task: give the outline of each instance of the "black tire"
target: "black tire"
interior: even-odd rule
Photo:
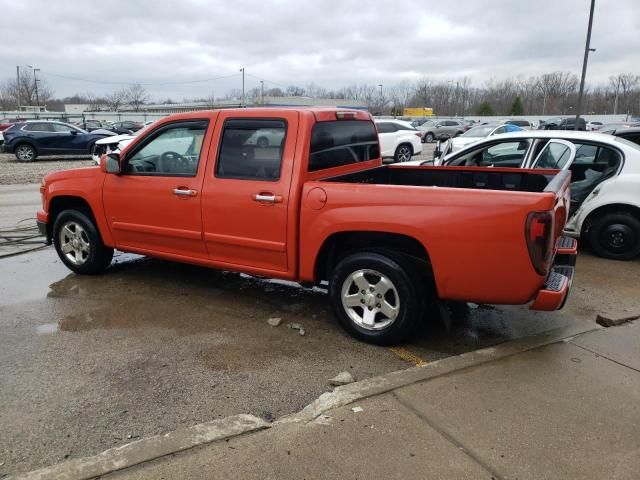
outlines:
[[[265,148],[269,146],[269,141],[267,137],[263,136],[262,136],[257,139],[257,146],[261,148]]]
[[[332,309],[339,322],[348,333],[359,340],[378,345],[391,345],[401,342],[411,335],[420,323],[424,312],[424,292],[420,291],[423,283],[415,280],[420,277],[410,269],[409,263],[393,256],[370,252],[363,252],[350,255],[341,260],[332,273],[329,285],[329,295]],[[383,276],[393,285],[378,298],[378,294],[384,290],[381,286],[381,276],[376,283],[376,274]],[[389,306],[395,310],[393,317],[385,315],[380,307],[380,298]],[[357,319],[366,315],[366,310],[373,311],[373,324],[366,325]],[[360,290],[353,277],[363,278],[370,285],[369,289]],[[352,307],[345,306],[345,302],[349,302],[350,296],[356,304]]]
[[[17,160],[21,162],[29,162],[35,160],[37,157],[37,152],[34,146],[28,143],[20,143],[15,146],[14,151]]]
[[[413,154],[413,147],[409,144],[403,143],[398,146],[394,154],[394,162],[403,162],[410,161]]]
[[[69,209],[61,212],[56,218],[53,229],[53,242],[59,257],[68,268],[78,274],[95,274],[102,273],[110,264],[115,250],[104,245],[99,232],[94,222],[86,212],[73,209]],[[62,251],[67,245],[71,245],[73,253]],[[77,258],[75,263],[68,255]],[[61,232],[68,227],[64,234]],[[78,260],[78,252],[80,257]]]
[[[435,139],[435,137],[433,133],[430,132],[426,134],[424,138],[425,138],[425,143],[433,143]]]
[[[605,214],[598,217],[594,220],[589,231],[589,243],[597,255],[606,258],[618,260],[630,260],[640,255],[640,219],[628,212],[620,211]]]

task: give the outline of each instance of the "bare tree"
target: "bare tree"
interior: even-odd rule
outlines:
[[[108,107],[111,111],[118,111],[121,106],[125,103],[126,93],[125,89],[121,89],[113,92],[105,97],[105,102]]]
[[[36,79],[33,70],[23,68],[20,72],[19,84],[17,79],[10,79],[0,88],[2,101],[6,108],[15,108],[19,105],[27,105],[31,106],[40,105],[45,105],[53,96],[53,92],[44,79]]]
[[[130,105],[136,112],[149,100],[149,96],[145,88],[141,84],[137,83],[132,85],[126,89],[125,94],[126,103]]]

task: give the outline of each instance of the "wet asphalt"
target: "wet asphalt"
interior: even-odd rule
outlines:
[[[393,348],[376,347],[356,341],[345,334],[331,315],[324,290],[301,288],[297,285],[118,253],[111,268],[102,276],[77,276],[65,268],[51,247],[0,260],[0,477],[99,452],[140,438],[234,414],[249,413],[271,420],[299,410],[330,388],[327,380],[346,369],[358,380],[496,344],[576,322],[593,322],[598,311],[621,312],[639,311],[638,284],[640,261],[616,262],[596,258],[587,251],[580,252],[572,294],[564,310],[550,313],[531,312],[525,307],[502,307],[455,304],[444,308],[445,324],[434,311],[430,322],[409,343]],[[2,199],[13,204],[11,218],[21,219],[22,208],[32,208],[29,192],[7,196],[2,190]],[[279,327],[271,327],[266,321],[274,316],[283,319]],[[305,336],[288,326],[295,323],[303,325]]]
[[[0,473],[15,473],[90,454],[143,437],[238,413],[251,413],[270,420],[299,410],[329,388],[327,380],[345,369],[360,379],[495,344],[577,321],[593,322],[596,310],[631,309],[640,307],[637,295],[640,262],[610,262],[581,253],[572,299],[561,313],[534,313],[523,307],[455,306],[449,330],[435,321],[405,345],[391,349],[364,344],[347,337],[329,312],[325,293],[319,289],[303,289],[294,285],[119,253],[106,275],[88,277],[71,274],[57,258],[54,249],[47,249],[1,260],[0,295],[0,442]],[[293,322],[304,325],[305,336],[287,326]],[[271,316],[283,318],[278,328],[266,323]]]

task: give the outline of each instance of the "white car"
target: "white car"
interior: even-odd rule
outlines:
[[[580,239],[591,246],[595,253],[603,257],[620,260],[629,260],[640,255],[640,146],[622,138],[595,132],[543,130],[539,131],[526,131],[493,136],[446,156],[438,163],[445,166],[508,167],[538,169],[570,169],[572,173],[571,188],[570,217],[564,228],[565,234]],[[409,165],[428,164],[427,162],[410,162]]]
[[[101,155],[117,152],[121,150],[140,134],[156,122],[152,121],[146,122],[144,127],[131,134],[127,134],[113,135],[96,141],[94,150],[92,154],[92,158],[98,165],[100,162]]]
[[[412,156],[419,155],[422,151],[422,138],[423,132],[419,131],[408,122],[389,119],[391,120],[377,120],[375,121],[378,132],[382,158],[385,159],[392,159],[396,162],[406,162],[411,160]]]
[[[510,124],[489,124],[473,127],[461,135],[447,140],[436,146],[434,153],[434,158],[441,156],[445,156],[451,153],[458,151],[467,146],[494,135],[506,133],[519,132],[523,131],[523,128]]]
[[[588,121],[586,125],[586,130],[589,131],[595,131],[600,129],[603,125],[603,123],[599,121]]]

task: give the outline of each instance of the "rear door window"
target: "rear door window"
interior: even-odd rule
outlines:
[[[45,123],[27,123],[23,129],[23,130],[27,131],[40,132],[52,132],[53,128],[51,124]]]
[[[379,158],[380,154],[377,131],[372,122],[355,120],[339,120],[337,121],[319,122],[314,125],[311,137],[310,154],[308,169],[309,172],[361,162]]]
[[[397,131],[397,128],[393,123],[389,122],[381,122],[377,124],[378,132],[381,133],[392,133]]]
[[[245,180],[277,181],[280,177],[283,149],[287,128],[286,122],[282,120],[250,119],[227,119],[224,124],[221,142],[216,169],[216,177]]]

